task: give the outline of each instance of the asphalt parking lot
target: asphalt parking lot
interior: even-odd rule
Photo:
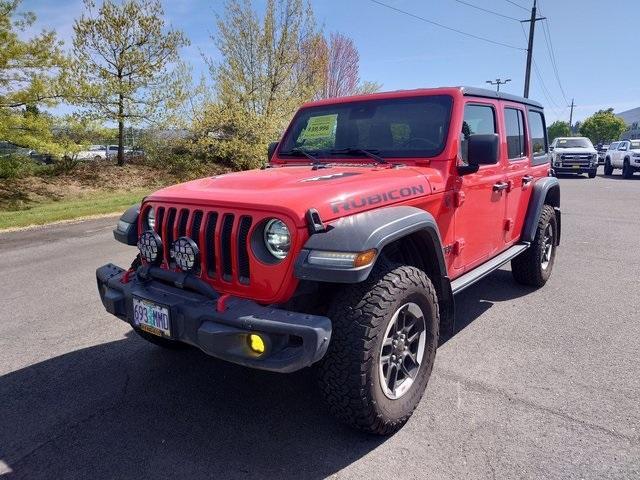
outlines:
[[[395,478],[410,479],[515,478],[560,479],[640,478],[640,174],[633,178],[562,178],[563,237],[553,276],[543,289],[535,291],[513,284],[507,267],[457,296],[458,333],[438,350],[434,371],[422,402],[410,422],[392,438],[376,438],[356,433],[334,422],[319,402],[309,370],[286,376],[254,371],[216,361],[196,351],[168,352],[142,341],[123,323],[105,313],[96,292],[94,268],[109,261],[127,265],[135,252],[111,239],[112,218],[0,235],[0,474],[10,478],[192,478]]]

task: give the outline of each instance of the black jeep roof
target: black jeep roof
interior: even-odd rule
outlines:
[[[516,95],[482,88],[475,87],[461,86],[464,95],[506,100],[521,103],[539,108],[543,108],[542,104],[536,101]]]

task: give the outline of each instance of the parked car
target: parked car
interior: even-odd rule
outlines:
[[[541,288],[551,275],[560,239],[560,184],[550,175],[543,105],[529,99],[484,89],[456,87],[393,92],[324,100],[307,104],[298,111],[280,142],[269,147],[269,168],[209,177],[156,191],[122,215],[113,234],[119,242],[138,247],[139,253],[129,269],[108,264],[96,269],[98,290],[106,311],[129,323],[142,338],[165,348],[188,343],[215,357],[248,367],[289,373],[317,363],[320,390],[333,414],[352,426],[376,434],[392,434],[406,422],[421,399],[433,368],[438,342],[453,335],[454,296],[509,261],[515,282]]]
[[[609,175],[612,173],[613,169],[611,166],[611,158],[612,154],[616,151],[618,146],[621,143],[618,141],[610,143],[609,147],[605,153],[605,164],[604,171],[605,175]],[[611,173],[606,173],[609,171]]]
[[[597,153],[590,140],[585,137],[559,137],[554,139],[551,145],[552,155],[552,165],[555,173],[573,173],[577,174],[588,173],[589,178],[596,178],[598,164]]]
[[[605,161],[606,153],[610,146],[609,144],[599,144],[597,148],[598,158],[598,165],[604,165]]]
[[[604,170],[605,175],[612,175],[615,169],[621,169],[623,178],[631,178],[636,171],[640,171],[640,139],[636,140],[626,140],[618,142],[615,149],[610,149],[607,153]]]
[[[108,145],[107,148],[107,158],[113,158],[113,159],[117,158],[119,146],[117,145]],[[132,148],[128,146],[124,146],[123,148],[123,152],[125,155],[129,154],[133,149]]]
[[[105,160],[107,157],[107,153],[106,146],[102,145],[92,145],[86,150],[84,150],[77,153],[76,158],[77,160],[84,161],[92,160],[96,161]]]

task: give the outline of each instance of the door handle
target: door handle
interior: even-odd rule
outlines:
[[[532,182],[534,177],[530,175],[526,175],[522,177],[522,186],[527,185]]]
[[[493,191],[496,192],[506,190],[508,187],[509,189],[509,184],[506,182],[499,182],[493,185]]]

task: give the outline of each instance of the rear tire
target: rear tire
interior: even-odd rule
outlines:
[[[511,262],[512,273],[516,282],[526,285],[536,287],[541,287],[546,283],[550,276],[552,271],[555,259],[557,243],[557,222],[554,208],[549,205],[544,205],[542,212],[539,219],[535,237],[530,247]]]
[[[434,364],[439,332],[439,311],[435,288],[425,273],[417,268],[392,264],[381,257],[366,281],[341,290],[328,312],[333,324],[332,336],[328,351],[318,370],[320,389],[330,410],[339,419],[358,430],[381,435],[388,435],[400,429],[412,414],[422,397]]]
[[[608,176],[612,175],[613,173],[613,168],[610,162],[610,160],[608,157],[605,161],[604,170],[604,174]]]
[[[622,173],[623,178],[628,179],[632,178],[634,171],[630,164],[628,159],[625,159],[623,166]]]

